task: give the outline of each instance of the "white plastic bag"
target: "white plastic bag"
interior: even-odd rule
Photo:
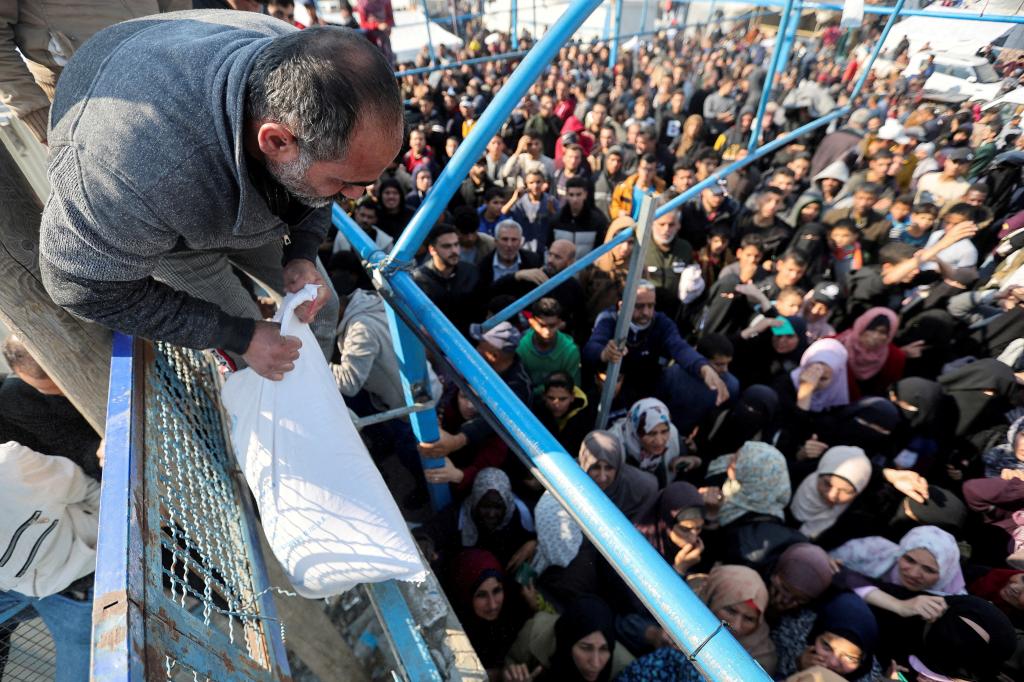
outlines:
[[[286,296],[276,319],[282,323],[282,334],[298,337],[303,343],[294,369],[279,382],[267,380],[246,368],[229,377],[223,389],[223,401],[231,417],[231,436],[238,462],[254,495],[269,544],[298,594],[308,598],[321,598],[338,594],[358,584],[391,580],[423,580],[426,570],[401,514],[355,428],[319,346],[309,327],[294,316],[295,307],[316,297],[316,287],[308,284],[302,291]]]

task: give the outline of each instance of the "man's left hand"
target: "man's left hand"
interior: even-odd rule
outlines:
[[[283,272],[284,288],[287,293],[293,293],[299,291],[307,284],[313,284],[319,286],[316,299],[302,304],[295,309],[295,314],[302,323],[310,323],[318,312],[330,298],[330,289],[314,263],[305,259],[297,258],[287,263],[284,267]]]
[[[729,399],[730,395],[727,386],[714,368],[709,365],[703,365],[700,370],[701,376],[707,387],[716,393],[716,406],[721,405]]]

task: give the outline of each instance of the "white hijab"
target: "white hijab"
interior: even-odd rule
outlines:
[[[850,446],[837,446],[831,448],[822,455],[816,471],[804,479],[794,494],[790,509],[796,519],[803,522],[799,531],[812,540],[832,526],[843,512],[848,508],[850,503],[831,505],[821,497],[817,489],[818,478],[823,475],[835,475],[849,482],[854,488],[857,495],[863,492],[871,477],[872,467],[870,460],[861,448]]]

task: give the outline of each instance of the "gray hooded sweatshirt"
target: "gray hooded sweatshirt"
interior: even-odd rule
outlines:
[[[79,50],[63,71],[51,111],[49,179],[53,187],[41,220],[40,263],[44,284],[55,302],[77,315],[123,332],[194,348],[222,347],[240,353],[247,349],[255,321],[230,316],[217,307],[153,280],[151,274],[162,256],[176,250],[238,250],[254,248],[289,235],[292,243],[285,247],[285,261],[297,258],[315,259],[316,248],[327,232],[329,217],[325,209],[289,216],[289,225],[271,211],[266,197],[251,180],[263,167],[248,169],[242,142],[246,81],[257,54],[275,37],[297,30],[285,22],[250,12],[205,11],[175,13],[125,22],[100,31]]]

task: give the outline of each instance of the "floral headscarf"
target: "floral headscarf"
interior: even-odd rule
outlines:
[[[724,501],[719,512],[720,524],[725,526],[749,512],[771,515],[781,520],[785,519],[785,508],[791,498],[791,486],[785,458],[779,450],[769,444],[755,441],[747,441],[736,454],[735,479],[730,479],[723,487]],[[716,458],[709,466],[708,472],[711,476],[726,471],[732,460],[732,454]]]
[[[550,492],[544,492],[534,510],[537,533],[537,551],[532,562],[533,567],[539,575],[550,566],[566,567],[578,555],[583,539],[582,530]]]
[[[527,507],[512,491],[510,480],[505,472],[492,466],[481,470],[476,476],[469,497],[464,501],[460,511],[459,524],[464,547],[474,547],[479,539],[479,532],[473,517],[473,511],[487,493],[493,490],[499,493],[505,505],[505,514],[498,528],[503,528],[510,523],[516,510],[520,512],[520,521],[526,531],[533,531],[532,517]]]
[[[646,398],[633,403],[625,417],[612,426],[612,432],[619,436],[625,446],[626,454],[637,462],[639,467],[645,471],[655,471],[660,467],[665,468],[680,453],[678,429],[672,424],[668,407],[661,401],[654,398]],[[666,452],[660,457],[650,456],[643,452],[643,448],[640,438],[661,423],[668,425],[669,431],[669,438]]]

